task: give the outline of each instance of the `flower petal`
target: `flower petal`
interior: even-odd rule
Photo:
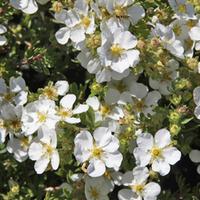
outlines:
[[[192,162],[196,163],[200,163],[200,151],[198,150],[192,150],[189,155],[189,156],[192,161]]]
[[[47,167],[49,162],[49,158],[44,156],[45,157],[42,157],[38,160],[35,162],[34,167],[34,168],[37,173],[38,174],[42,174],[45,170]]]
[[[40,143],[34,142],[30,145],[28,153],[30,159],[33,160],[38,160],[43,154],[43,145]]]
[[[70,37],[70,31],[68,27],[64,27],[60,29],[56,32],[55,36],[58,43],[63,45],[67,43]]]
[[[142,199],[139,199],[139,195],[138,197],[137,194],[132,191],[131,189],[123,189],[119,191],[118,196],[119,200],[140,200]]]
[[[59,155],[57,150],[55,150],[51,156],[51,165],[54,170],[58,169],[60,160]]]
[[[174,147],[170,147],[165,149],[164,149],[162,154],[164,157],[166,162],[167,162],[171,165],[173,165],[180,160],[181,156],[181,152],[176,148]]]
[[[73,105],[74,104],[76,100],[76,96],[73,94],[67,94],[67,95],[63,97],[60,101],[60,105],[65,108],[70,109],[72,109]]]
[[[155,137],[155,144],[160,148],[162,148],[168,146],[171,142],[171,137],[170,132],[166,129],[160,129],[160,130],[156,132]]]
[[[151,182],[145,185],[144,193],[147,194],[144,196],[153,197],[158,196],[160,194],[161,190],[161,189],[160,185],[154,182]]]
[[[74,108],[73,113],[74,114],[79,114],[84,112],[88,112],[86,111],[90,108],[89,107],[88,105],[81,104],[79,105],[78,106]]]
[[[154,160],[152,164],[152,170],[156,172],[160,173],[161,176],[163,176],[167,175],[170,171],[170,165],[166,162],[162,160]]]
[[[106,169],[105,164],[100,160],[92,159],[94,160],[90,160],[90,163],[87,169],[87,172],[89,176],[93,177],[97,177],[101,176],[105,173]]]

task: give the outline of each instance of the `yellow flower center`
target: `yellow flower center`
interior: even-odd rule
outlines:
[[[134,105],[135,110],[139,112],[140,112],[144,109],[145,105],[145,104],[144,100],[140,100],[136,99]]]
[[[12,120],[14,121],[9,121],[8,124],[8,128],[9,128],[15,132],[18,132],[21,128],[21,121],[19,120]]]
[[[127,11],[125,7],[120,6],[116,6],[114,10],[114,12],[117,18],[118,17],[126,17],[127,15]]]
[[[144,189],[144,185],[140,184],[136,184],[138,185],[133,185],[132,188],[136,193],[142,193]]]
[[[127,87],[126,86],[121,80],[120,82],[115,85],[117,89],[121,92],[125,91]]]
[[[113,56],[119,57],[123,52],[124,50],[125,49],[121,48],[119,44],[113,44],[110,49]]]
[[[101,7],[100,10],[103,18],[105,18],[109,17],[110,14],[109,13],[105,7]]]
[[[111,111],[110,107],[107,105],[102,105],[100,109],[101,114],[105,116],[109,114]]]
[[[93,146],[95,147],[93,148],[91,154],[92,152],[92,157],[94,157],[100,159],[102,155],[103,151],[101,148]]]
[[[186,24],[188,28],[193,28],[196,24],[197,22],[194,20],[188,20]]]
[[[179,5],[178,10],[180,13],[184,13],[188,10],[187,9],[186,5],[182,4],[183,5]]]
[[[47,114],[39,112],[37,113],[38,117],[38,121],[42,123],[46,121],[47,117]]]
[[[58,95],[56,89],[52,86],[46,86],[43,91],[43,95],[47,96],[48,98],[54,100],[52,99],[56,99]]]
[[[84,28],[88,28],[91,22],[90,18],[86,16],[84,16],[81,21],[81,22],[84,27]]]
[[[92,198],[93,196],[93,199],[97,200],[99,197],[99,193],[97,189],[98,188],[92,187],[91,186],[90,193]]]
[[[160,157],[161,157],[162,153],[162,149],[160,148],[154,147],[153,149],[152,147],[151,154],[154,159]]]
[[[57,1],[53,3],[52,7],[53,11],[57,13],[61,12],[61,11],[63,8],[63,6],[61,2],[57,2]]]
[[[176,24],[173,28],[174,33],[178,36],[180,36],[182,32],[182,30],[180,26],[181,25]]]
[[[5,100],[9,102],[10,102],[14,96],[14,94],[12,93],[6,93],[4,96],[4,100]]]
[[[188,49],[192,48],[193,44],[193,41],[191,39],[187,39],[186,41],[185,39],[185,45],[186,49]]]
[[[63,118],[70,117],[72,114],[71,110],[70,110],[62,107],[58,109],[57,114]]]
[[[28,147],[29,143],[29,139],[25,137],[24,137],[20,139],[20,145],[23,149],[24,148]]]
[[[111,180],[112,176],[111,178],[111,173],[108,171],[107,170],[104,174],[104,176],[110,180]]]
[[[49,156],[50,155],[53,153],[54,148],[51,146],[47,144],[44,144],[45,150],[46,148],[46,152]]]
[[[101,36],[98,34],[94,34],[92,35],[87,39],[86,44],[87,42],[87,47],[91,49],[95,49],[99,47],[101,44]]]

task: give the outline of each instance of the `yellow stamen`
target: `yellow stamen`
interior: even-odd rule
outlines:
[[[12,120],[14,121],[9,121],[8,124],[8,128],[12,129],[14,132],[18,132],[21,128],[21,121],[19,120]]]
[[[182,32],[182,30],[180,26],[181,25],[176,24],[173,28],[174,33],[178,36],[180,36]]]
[[[126,86],[121,80],[119,83],[115,84],[116,88],[121,92],[125,91],[127,87]]]
[[[105,18],[109,17],[110,14],[109,13],[105,7],[101,7],[100,10],[103,18]]]
[[[43,90],[43,95],[47,96],[48,98],[53,100],[57,98],[58,95],[56,89],[52,86],[46,86]]]
[[[58,109],[57,114],[63,118],[70,117],[72,114],[71,110],[69,110],[67,109],[62,107]]]
[[[38,117],[38,121],[42,123],[46,121],[47,117],[48,116],[44,113],[39,112],[37,113]]]
[[[88,48],[93,49],[94,49],[98,48],[101,44],[101,36],[98,34],[95,34],[91,35],[88,39],[87,37],[86,43]]]
[[[140,112],[145,108],[145,104],[144,100],[135,99],[134,107],[136,111]]]
[[[108,115],[111,111],[110,107],[107,105],[102,105],[100,109],[101,114],[104,116]]]
[[[51,146],[47,144],[44,144],[44,146],[48,155],[51,155],[53,152],[54,148]]]
[[[91,187],[90,190],[91,197],[94,197],[92,198],[97,200],[99,198],[99,194],[98,190],[94,187]]]
[[[84,16],[81,21],[81,22],[84,27],[84,28],[88,28],[91,22],[90,18],[86,16]]]
[[[179,5],[178,10],[180,13],[186,13],[187,9],[186,5],[182,4],[183,5]]]
[[[144,185],[140,184],[136,184],[138,185],[133,185],[132,188],[135,192],[140,194],[141,193],[142,193],[144,189]]]
[[[94,157],[100,159],[102,155],[103,151],[101,148],[97,147],[94,146],[94,147],[91,152],[92,153],[92,157]]]
[[[117,18],[118,17],[126,17],[127,15],[127,11],[125,7],[120,6],[116,6],[114,12]]]
[[[162,149],[157,147],[154,147],[153,149],[152,147],[151,154],[154,159],[160,157],[161,157],[162,153]]]
[[[25,137],[24,137],[20,139],[20,145],[23,149],[24,148],[28,147],[29,143],[29,139]]]
[[[12,93],[6,93],[4,96],[4,100],[5,100],[9,102],[10,102],[14,96],[14,94]]]
[[[123,53],[124,49],[119,46],[121,45],[117,44],[113,44],[110,49],[113,56],[117,56],[118,57]]]
[[[192,28],[198,23],[194,20],[188,20],[186,24],[188,28]]]

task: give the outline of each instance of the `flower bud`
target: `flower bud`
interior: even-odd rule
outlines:
[[[174,136],[178,135],[179,131],[180,133],[181,127],[176,124],[170,124],[170,132],[172,136]]]
[[[173,94],[170,98],[170,102],[175,105],[181,104],[180,103],[182,99],[182,96],[181,95],[177,95]]]
[[[169,115],[169,121],[175,123],[179,122],[180,118],[181,118],[181,116],[178,112],[174,111],[171,111]]]
[[[61,2],[55,1],[52,6],[52,8],[55,13],[59,13],[63,8],[63,6]]]

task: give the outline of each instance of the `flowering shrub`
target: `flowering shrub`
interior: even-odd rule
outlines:
[[[58,200],[157,200],[200,200],[200,138],[199,134],[200,116],[200,0],[145,0],[23,0],[0,1],[0,161],[0,199],[7,200],[27,200],[33,199]]]

